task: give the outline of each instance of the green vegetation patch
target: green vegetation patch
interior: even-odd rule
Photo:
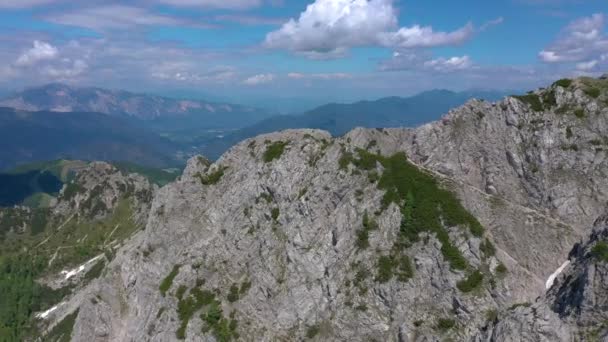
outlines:
[[[399,281],[405,282],[412,278],[414,274],[413,268],[410,260],[407,255],[392,255],[388,256],[381,256],[378,261],[377,266],[377,270],[376,281],[383,283],[389,282],[395,275]]]
[[[35,282],[42,274],[48,262],[44,257],[29,255],[16,255],[8,256],[0,256],[0,313],[0,341],[15,342],[29,340],[38,333],[37,328],[32,325],[32,318],[34,313],[48,309],[59,302],[72,290],[68,287],[58,290],[54,290]]]
[[[588,87],[582,90],[588,96],[593,98],[597,98],[600,96],[601,92],[602,91],[598,88],[594,87]]]
[[[68,315],[60,322],[46,335],[44,340],[48,341],[61,342],[70,342],[73,329],[79,310],[76,311]]]
[[[167,291],[172,287],[173,281],[178,274],[181,266],[179,265],[174,265],[174,266],[171,272],[164,278],[159,286],[159,289],[163,297],[165,296]]]
[[[318,324],[314,324],[316,325],[309,326],[306,331],[306,336],[308,339],[312,339],[318,335],[320,331],[320,327]]]
[[[472,273],[464,279],[458,282],[457,283],[457,287],[461,292],[466,293],[470,292],[480,287],[483,281],[484,275],[478,270]]]
[[[536,112],[542,112],[544,108],[540,98],[537,94],[531,93],[529,94],[512,96],[515,98],[529,105],[532,110]]]
[[[574,115],[578,118],[584,118],[586,116],[585,113],[584,109],[580,108],[578,108],[573,111]]]
[[[608,262],[608,243],[601,241],[602,242],[598,242],[592,249],[591,252],[592,256],[599,260],[604,262]]]
[[[194,176],[198,177],[202,185],[213,185],[219,182],[223,176],[225,171],[228,167],[220,166],[217,170],[213,172],[206,175],[201,175],[203,174],[198,173]]]
[[[375,220],[371,219],[366,211],[364,214],[362,221],[362,228],[356,231],[356,235],[357,239],[356,241],[356,245],[358,249],[365,249],[369,247],[369,237],[370,231],[374,230],[378,228],[378,224]]]
[[[263,155],[263,161],[267,163],[271,162],[276,159],[280,158],[284,152],[285,148],[288,144],[288,142],[278,141],[277,141],[270,143],[266,148],[266,150]]]
[[[502,263],[501,263],[496,267],[496,271],[499,275],[503,275],[507,273],[508,271],[507,267]]]
[[[407,246],[407,241],[413,242],[418,241],[418,235],[422,232],[429,232],[434,233],[442,244],[441,250],[444,257],[450,264],[452,269],[465,269],[468,264],[458,249],[451,244],[448,233],[443,226],[467,226],[472,235],[479,237],[483,236],[484,229],[475,217],[465,210],[455,195],[451,192],[440,187],[436,180],[429,174],[423,171],[408,161],[405,153],[397,153],[389,157],[373,154],[361,149],[358,152],[358,158],[353,161],[354,165],[363,170],[374,171],[379,163],[385,168],[377,184],[378,188],[384,190],[385,194],[382,200],[382,208],[386,209],[393,202],[401,208],[402,219],[398,244],[402,246]],[[359,232],[361,237],[365,237],[364,232]]]
[[[437,323],[435,327],[436,330],[441,332],[445,332],[453,328],[456,324],[455,320],[450,318],[440,318]]]
[[[176,332],[176,337],[179,339],[185,339],[187,326],[194,313],[200,310],[206,305],[210,305],[215,302],[215,294],[206,290],[201,290],[198,288],[194,288],[190,290],[190,295],[183,299],[179,299],[177,313],[180,320],[180,326]]]
[[[567,88],[571,85],[573,81],[571,79],[563,78],[565,79],[561,79],[555,82],[554,81],[554,85],[561,86],[559,87]]]
[[[274,220],[272,221],[277,221],[280,215],[280,209],[277,207],[275,207],[271,209],[271,218]]]
[[[220,301],[214,300],[208,306],[205,312],[201,314],[201,318],[205,324],[202,329],[204,333],[211,331],[218,342],[227,342],[239,337],[237,330],[238,323],[234,316],[230,317],[230,319],[224,317]]]
[[[496,251],[495,247],[494,246],[489,239],[486,238],[485,240],[480,243],[480,247],[479,248],[482,253],[483,253],[484,257],[490,257],[495,255]]]

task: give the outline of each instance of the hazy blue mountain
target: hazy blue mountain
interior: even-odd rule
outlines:
[[[94,112],[143,120],[155,127],[161,128],[165,127],[170,130],[190,128],[194,125],[198,128],[238,128],[250,125],[274,114],[266,111],[250,107],[225,103],[216,103],[199,100],[181,99],[145,94],[139,94],[121,90],[113,90],[91,87],[74,87],[58,83],[53,83],[42,86],[30,88],[11,94],[0,101],[0,106],[32,111],[45,110],[63,112]]]
[[[410,97],[391,97],[383,98],[373,101],[361,101],[349,104],[334,103],[321,106],[300,115],[281,115],[272,117],[219,138],[198,141],[201,152],[214,159],[218,157],[231,146],[247,138],[270,132],[293,128],[313,128],[326,130],[335,136],[341,135],[356,127],[412,127],[436,120],[453,108],[462,105],[469,99],[476,98],[492,101],[502,98],[506,93],[494,91],[478,91],[454,92],[447,90],[432,90]]]
[[[23,163],[64,158],[69,159],[120,161],[129,161],[145,165],[162,167],[178,164],[175,154],[178,148],[173,144],[155,134],[146,131],[124,119],[103,114],[83,112],[52,112],[44,111],[34,112],[20,111],[10,108],[0,108],[0,169],[6,169]]]

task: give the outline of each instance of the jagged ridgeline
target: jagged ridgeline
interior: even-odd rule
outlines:
[[[67,313],[61,323],[49,327],[39,321],[46,316],[45,311],[52,310],[95,278],[99,277],[106,263],[113,259],[113,254],[122,243],[139,229],[143,227],[154,189],[147,179],[139,175],[122,173],[110,164],[66,161],[53,162],[26,166],[7,174],[7,178],[14,179],[28,178],[30,186],[23,191],[32,191],[32,179],[43,185],[41,178],[46,175],[60,184],[66,183],[45,206],[18,206],[0,209],[0,293],[0,341],[14,341],[33,340],[43,335],[43,340],[68,340],[78,311]],[[13,187],[23,189],[20,182],[14,182]]]
[[[180,178],[153,192],[154,187],[134,175],[127,176],[104,164],[98,164],[63,188],[40,234],[18,240],[12,232],[7,236],[15,247],[2,261],[4,287],[15,293],[2,315],[2,328],[9,340],[30,339],[88,341],[221,341],[242,340],[391,341],[490,340],[573,341],[606,339],[604,287],[599,281],[605,274],[608,246],[605,219],[592,224],[607,208],[608,80],[584,78],[561,81],[523,96],[509,97],[497,103],[474,100],[453,110],[440,121],[412,129],[356,129],[339,138],[318,130],[289,130],[248,139],[232,148],[214,163],[202,157],[192,158]],[[88,246],[81,255],[69,245]]]

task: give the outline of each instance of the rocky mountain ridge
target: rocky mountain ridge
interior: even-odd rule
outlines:
[[[606,336],[604,294],[601,280],[607,257],[602,219],[592,232],[591,225],[606,210],[605,146],[608,88],[605,80],[583,79],[558,81],[546,89],[492,103],[474,100],[448,113],[442,120],[414,129],[356,129],[337,139],[317,130],[289,130],[251,138],[232,148],[213,164],[202,157],[191,158],[181,178],[156,191],[145,227],[120,247],[101,275],[64,301],[69,309],[41,321],[50,326],[58,326],[73,312],[72,341],[223,341],[236,340],[437,341],[582,340]]]

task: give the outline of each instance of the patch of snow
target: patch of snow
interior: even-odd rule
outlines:
[[[571,261],[567,260],[552,274],[549,277],[546,282],[546,290],[550,289],[558,275],[571,263],[569,262]]]
[[[35,317],[40,319],[44,319],[48,317],[48,316],[62,305],[65,303],[60,303],[43,312],[39,313],[36,314]]]
[[[81,265],[71,270],[64,270],[60,272],[64,277],[64,281],[69,279],[85,270],[87,266],[94,262],[103,257],[103,254],[100,254]]]

